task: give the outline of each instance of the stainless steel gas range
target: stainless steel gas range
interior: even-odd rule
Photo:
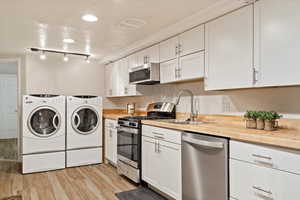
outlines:
[[[176,118],[175,104],[171,103],[163,102],[159,102],[157,103],[149,104],[147,110],[147,116],[131,116],[118,119],[118,127],[117,150],[118,158],[117,165],[118,173],[125,176],[130,179],[136,183],[140,183],[141,179],[141,141],[142,133],[141,135],[142,126],[141,121],[144,120],[172,119]]]

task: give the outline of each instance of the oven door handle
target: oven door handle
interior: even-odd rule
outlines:
[[[125,132],[131,134],[139,134],[139,130],[137,129],[125,127],[119,126],[117,128],[118,133],[121,132]]]

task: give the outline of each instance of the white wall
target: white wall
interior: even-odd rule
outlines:
[[[240,115],[247,110],[274,110],[279,112],[285,114],[285,117],[300,118],[300,106],[299,102],[300,96],[300,87],[265,88],[257,89],[250,89],[226,91],[208,92],[204,91],[203,81],[196,81],[198,82],[176,84],[172,85],[161,85],[153,86],[153,88],[145,93],[146,95],[142,97],[112,98],[106,99],[105,106],[107,108],[121,108],[125,109],[126,104],[129,102],[133,102],[137,103],[138,109],[145,109],[148,103],[159,101],[170,101],[175,102],[178,92],[182,89],[191,89],[196,96],[195,101],[197,111],[204,114],[235,114]],[[190,108],[189,97],[184,96],[177,109],[180,112],[189,112]]]
[[[48,55],[46,60],[39,60],[39,54],[35,53],[26,55],[26,94],[39,94],[43,93],[50,94],[73,95],[77,95],[81,94],[102,96],[104,93],[104,67],[96,62],[91,60],[91,63],[86,63],[83,57],[70,57],[68,62],[64,62],[62,59],[62,55],[55,55],[57,54]]]

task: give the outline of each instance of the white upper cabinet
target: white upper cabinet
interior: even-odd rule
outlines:
[[[105,66],[105,93],[107,97],[112,96],[112,82],[113,82],[112,78],[112,74],[113,64],[109,64]]]
[[[155,45],[145,49],[133,54],[128,57],[128,61],[129,69],[130,69],[141,66],[147,63],[159,63],[159,44]]]
[[[179,38],[176,36],[160,43],[159,45],[160,53],[159,52],[160,61],[161,63],[167,61],[177,58],[178,54],[178,50]]]
[[[171,83],[176,81],[178,76],[178,61],[177,59],[173,59],[173,60],[168,61],[160,64],[160,82],[163,83]]]
[[[204,77],[204,52],[199,52],[197,53],[191,54],[180,58],[179,63],[179,67],[177,75],[178,76],[177,79],[180,80],[192,80],[197,78]]]
[[[128,66],[129,70],[138,66],[138,55],[137,54],[133,54],[129,56],[128,57]]]
[[[141,55],[142,64],[149,63],[158,63],[160,62],[159,55],[159,44],[158,44],[141,51],[140,55]]]
[[[205,39],[206,37],[205,48],[206,53],[205,64],[205,70],[206,74],[205,85],[206,90],[232,89],[237,88],[248,88],[253,87],[253,76],[254,72],[253,63],[253,5],[249,5],[210,22],[206,24],[205,28],[206,32]]]
[[[106,96],[109,97],[133,96],[141,95],[138,91],[136,85],[133,85],[129,84],[129,58],[124,58],[120,60],[106,66],[105,69],[105,78]]]
[[[299,10],[300,6],[300,1],[296,0],[262,0],[255,3],[255,29],[256,27],[255,36],[255,66],[258,70],[258,79],[257,86],[273,86],[296,85],[300,85],[300,77],[299,79],[300,71],[299,62],[300,42],[299,38],[300,32],[300,14]]]
[[[160,62],[161,60],[160,69],[161,83],[167,83],[183,81],[197,79],[204,77],[204,26],[202,25],[183,33],[180,35],[163,42],[160,45]]]
[[[198,51],[204,50],[204,24],[193,29],[183,33],[180,35],[179,36],[179,52],[180,56],[184,56]]]

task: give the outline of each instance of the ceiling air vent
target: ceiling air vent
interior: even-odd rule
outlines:
[[[129,29],[136,29],[140,28],[145,25],[146,25],[146,22],[142,20],[134,18],[129,18],[127,19],[126,19],[120,22],[119,26],[122,28]]]

